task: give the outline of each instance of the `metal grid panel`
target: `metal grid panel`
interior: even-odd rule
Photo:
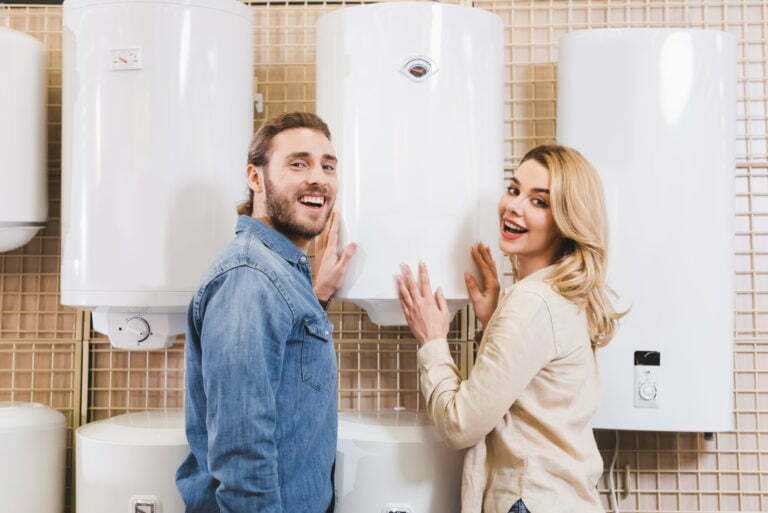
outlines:
[[[60,239],[60,215],[61,91],[61,9],[57,7],[41,7],[20,6],[9,9],[11,28],[30,34],[45,44],[48,61],[48,155],[49,219],[46,227],[26,246],[10,252],[0,253],[0,339],[58,339],[79,340],[80,334],[77,330],[79,319],[77,311],[60,305],[59,295]],[[0,24],[5,19],[4,12],[0,11]]]
[[[63,413],[67,420],[67,457],[66,505],[70,505],[72,500],[73,436],[73,430],[79,426],[80,391],[80,380],[81,344],[76,341],[38,341],[17,339],[0,341],[0,401],[33,402],[44,404]]]
[[[5,16],[9,15],[10,28],[30,34],[45,44],[48,59],[47,132],[48,141],[47,156],[49,216],[48,223],[28,245],[10,252],[0,253],[0,401],[39,402],[62,412],[67,417],[67,507],[71,505],[73,430],[79,425],[81,362],[82,312],[61,306],[59,298],[60,225],[61,79],[61,8],[19,5],[7,10],[0,10],[0,24],[4,24]]]
[[[768,5],[764,0],[678,1],[634,0],[550,1],[531,0],[510,2],[478,1],[475,5],[499,14],[506,24],[506,160],[509,173],[527,150],[536,145],[556,140],[556,73],[558,37],[573,30],[592,28],[657,27],[705,28],[729,31],[739,38],[736,195],[736,251],[735,368],[736,432],[718,434],[709,442],[700,434],[621,432],[618,468],[623,470],[618,483],[628,489],[619,500],[621,512],[690,511],[768,511],[768,323],[768,121]],[[614,441],[614,432],[597,431],[598,444],[606,462],[610,462]],[[600,486],[604,505],[608,508],[606,476]]]
[[[629,465],[627,495],[620,501],[624,512],[677,511],[767,511],[768,507],[768,323],[768,286],[766,206],[768,191],[768,79],[768,7],[763,0],[681,1],[626,0],[576,1],[532,0],[509,2],[480,1],[477,5],[497,13],[506,21],[507,97],[506,123],[507,165],[510,170],[529,147],[554,139],[557,36],[580,28],[677,26],[724,29],[740,38],[736,241],[737,287],[735,368],[736,432],[716,435],[711,442],[696,434],[622,432],[619,468]],[[78,394],[71,391],[71,404],[49,390],[47,374],[56,383],[46,358],[33,358],[34,369],[23,364],[31,346],[38,354],[49,353],[55,362],[59,341],[20,340],[42,338],[80,340],[83,333],[90,335],[86,363],[90,365],[82,380],[89,393],[92,419],[131,410],[180,405],[183,385],[182,345],[141,357],[114,350],[87,327],[82,331],[79,314],[58,305],[59,225],[60,57],[60,7],[20,6],[13,9],[12,26],[33,34],[45,42],[49,50],[49,168],[51,219],[48,228],[24,249],[0,255],[0,340],[0,393],[0,397],[47,402],[68,414],[71,428],[77,425]],[[373,325],[356,306],[337,302],[330,310],[338,329],[341,408],[421,406],[414,384],[414,344],[403,330],[382,330]],[[256,18],[256,90],[265,94],[266,112],[257,118],[256,124],[279,112],[298,109],[314,110],[314,21],[322,13],[342,5],[268,3],[253,7]],[[452,338],[459,342],[471,338],[474,319],[466,311],[453,327]],[[613,445],[612,432],[598,432],[598,441],[606,461]],[[465,372],[468,359],[465,343],[456,342],[451,347]],[[80,357],[79,345],[73,344],[73,355]]]

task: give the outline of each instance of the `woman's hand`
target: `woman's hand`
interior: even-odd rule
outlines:
[[[437,338],[446,338],[449,330],[451,316],[446,301],[440,288],[433,295],[425,263],[419,263],[419,279],[417,284],[409,267],[401,263],[402,274],[396,276],[401,305],[410,329],[421,345]]]
[[[356,252],[358,244],[352,243],[346,246],[343,251],[339,252],[338,247],[338,237],[340,222],[340,214],[333,212],[325,228],[316,241],[315,254],[313,261],[313,289],[319,301],[324,304],[328,302],[343,283],[349,262]]]
[[[469,273],[464,274],[465,281],[473,306],[476,317],[479,319],[483,326],[486,326],[497,306],[500,292],[500,285],[497,273],[496,264],[488,247],[480,243],[476,243],[471,249],[472,256],[480,272],[482,284],[478,285],[477,280]]]

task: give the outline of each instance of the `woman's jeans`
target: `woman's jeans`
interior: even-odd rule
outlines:
[[[509,513],[530,513],[530,512],[526,507],[522,500],[523,499],[519,500],[513,505],[509,511]]]

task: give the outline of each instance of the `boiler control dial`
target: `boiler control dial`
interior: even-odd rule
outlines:
[[[639,392],[640,396],[644,399],[650,401],[655,399],[658,391],[657,387],[655,383],[648,383],[646,382],[640,387]]]
[[[135,335],[137,342],[141,342],[147,339],[151,333],[150,325],[146,320],[141,317],[133,317],[127,320],[126,329],[131,333]]]

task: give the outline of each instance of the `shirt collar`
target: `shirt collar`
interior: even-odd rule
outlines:
[[[248,232],[254,235],[272,250],[286,260],[294,264],[307,262],[307,256],[291,241],[278,231],[258,219],[243,215],[239,215],[237,221],[236,230],[236,234],[243,232]]]
[[[518,284],[527,281],[545,281],[548,276],[553,269],[555,265],[551,265],[546,267],[532,273],[523,279],[515,283]]]

